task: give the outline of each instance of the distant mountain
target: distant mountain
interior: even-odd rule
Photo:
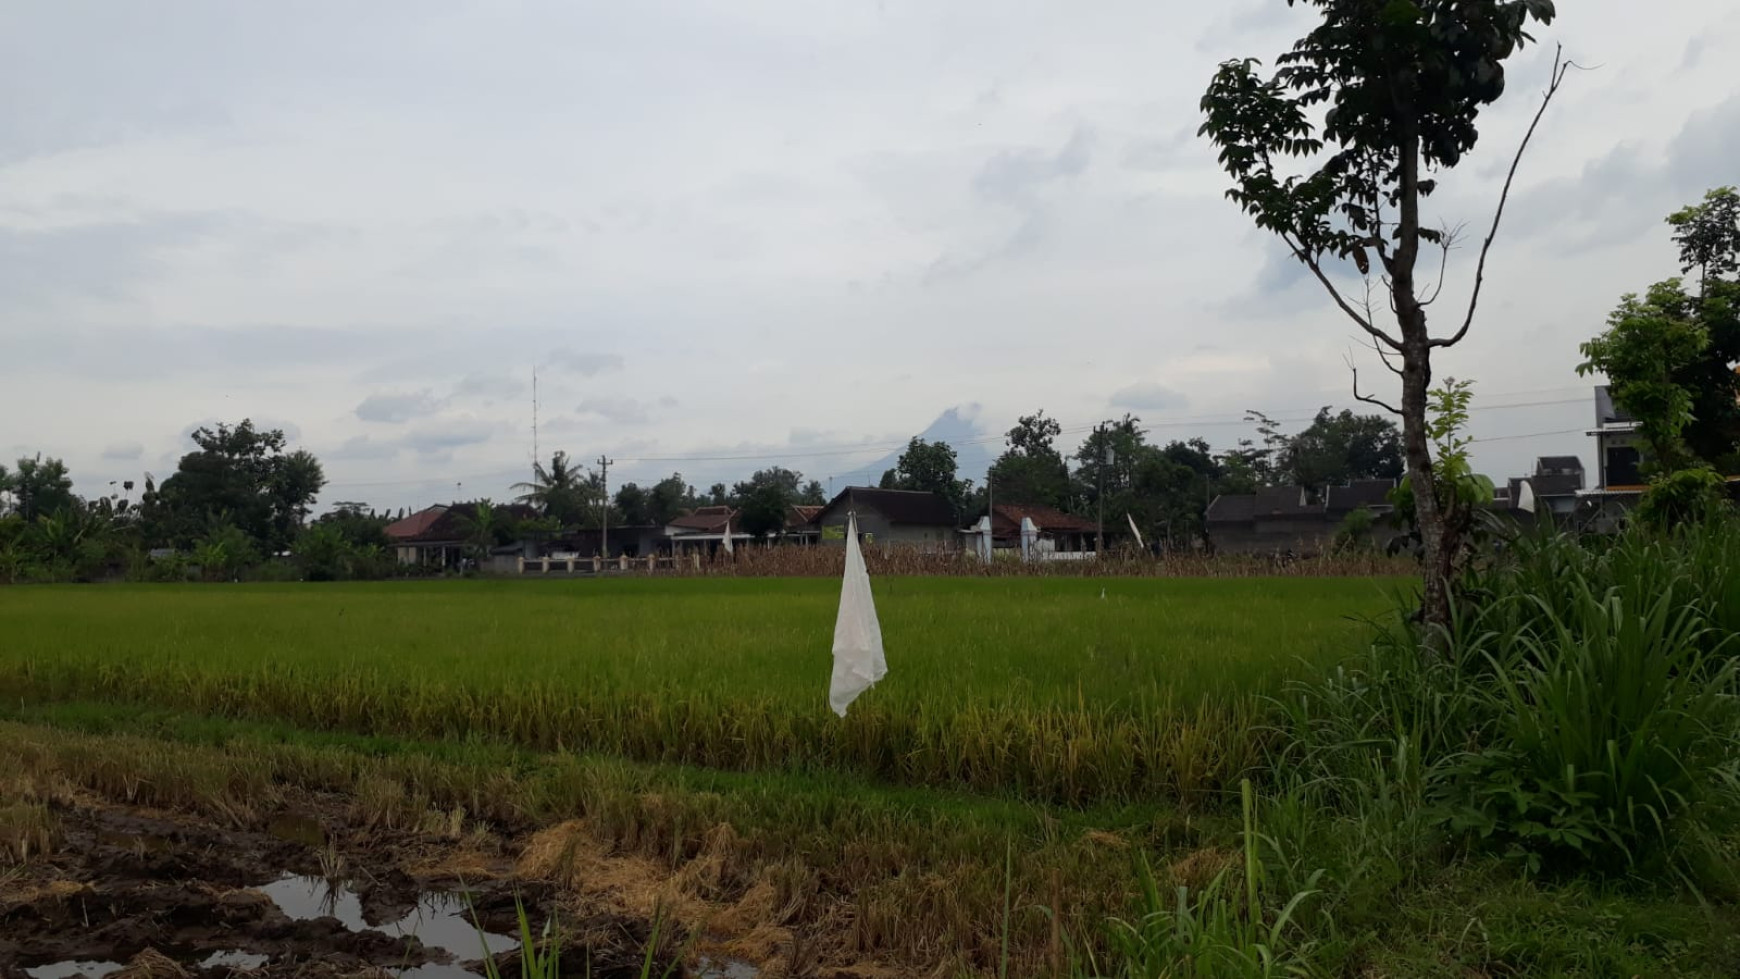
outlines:
[[[975,486],[982,485],[989,468],[1003,449],[1002,439],[994,433],[985,431],[980,423],[981,406],[976,403],[952,407],[943,412],[917,436],[931,442],[947,442],[956,450],[959,477],[972,480]],[[901,450],[896,450],[854,474],[854,482],[875,485],[883,472],[896,466]]]

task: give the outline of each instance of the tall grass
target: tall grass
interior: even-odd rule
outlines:
[[[1319,873],[1313,873],[1302,890],[1279,894],[1266,879],[1264,849],[1280,853],[1277,841],[1258,832],[1255,797],[1248,779],[1240,786],[1243,823],[1241,860],[1227,864],[1199,891],[1181,883],[1169,898],[1162,893],[1155,874],[1145,855],[1138,856],[1137,877],[1140,890],[1138,914],[1134,919],[1114,918],[1110,925],[1115,966],[1110,974],[1123,979],[1265,979],[1310,974],[1309,951],[1313,942],[1294,915],[1313,894]]]
[[[632,759],[742,770],[842,770],[897,784],[955,786],[1074,805],[1157,797],[1196,798],[1231,787],[1258,760],[1259,694],[1312,663],[1331,661],[1360,629],[1352,617],[1381,607],[1383,586],[1370,580],[1096,581],[883,578],[875,584],[892,672],[841,721],[826,710],[825,689],[837,585],[820,581],[649,580],[361,585],[46,589],[0,594],[0,695],[33,701],[78,699],[162,705],[227,717],[279,720],[307,729],[399,734],[425,739],[494,738],[537,749],[596,750]]]
[[[1319,680],[1295,682],[1280,700],[1290,719],[1277,767],[1313,777],[1313,790],[1342,808],[1369,804],[1377,787],[1403,795],[1449,840],[1469,841],[1513,858],[1531,872],[1595,871],[1640,877],[1702,863],[1697,851],[1714,831],[1733,826],[1740,811],[1735,745],[1740,734],[1740,636],[1736,635],[1740,605],[1740,524],[1724,521],[1659,535],[1639,527],[1613,539],[1584,540],[1548,531],[1516,539],[1501,558],[1464,576],[1450,625],[1439,643],[1426,644],[1417,626],[1401,618],[1383,630],[1364,658]]]

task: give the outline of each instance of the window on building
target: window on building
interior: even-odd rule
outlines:
[[[1609,446],[1606,451],[1606,478],[1608,486],[1626,486],[1641,485],[1643,481],[1640,472],[1640,454],[1637,448],[1632,446]]]

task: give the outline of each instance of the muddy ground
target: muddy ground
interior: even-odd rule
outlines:
[[[261,830],[232,830],[181,815],[90,803],[56,805],[57,838],[51,851],[0,872],[0,979],[99,979],[215,979],[232,975],[325,977],[392,974],[412,979],[458,979],[483,973],[486,947],[504,975],[519,976],[517,898],[539,934],[554,912],[562,927],[562,974],[606,979],[639,975],[651,928],[645,920],[563,904],[547,884],[515,878],[515,843],[475,833],[462,839],[414,833],[360,832],[343,824],[342,803],[312,801],[305,811],[280,813]],[[665,930],[653,974],[747,977],[757,973],[745,963],[697,965],[694,950],[681,948],[680,928]]]

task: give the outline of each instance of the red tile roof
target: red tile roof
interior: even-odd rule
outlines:
[[[384,533],[390,538],[403,541],[415,538],[427,533],[447,511],[448,507],[437,504],[388,525],[384,529]]]
[[[996,504],[993,508],[993,536],[1006,536],[1018,534],[1022,519],[1027,517],[1043,533],[1095,533],[1099,526],[1092,521],[1067,514],[1050,506],[1019,504]]]
[[[722,533],[734,515],[734,511],[728,506],[699,507],[690,514],[673,519],[668,526],[684,530],[702,533]]]

